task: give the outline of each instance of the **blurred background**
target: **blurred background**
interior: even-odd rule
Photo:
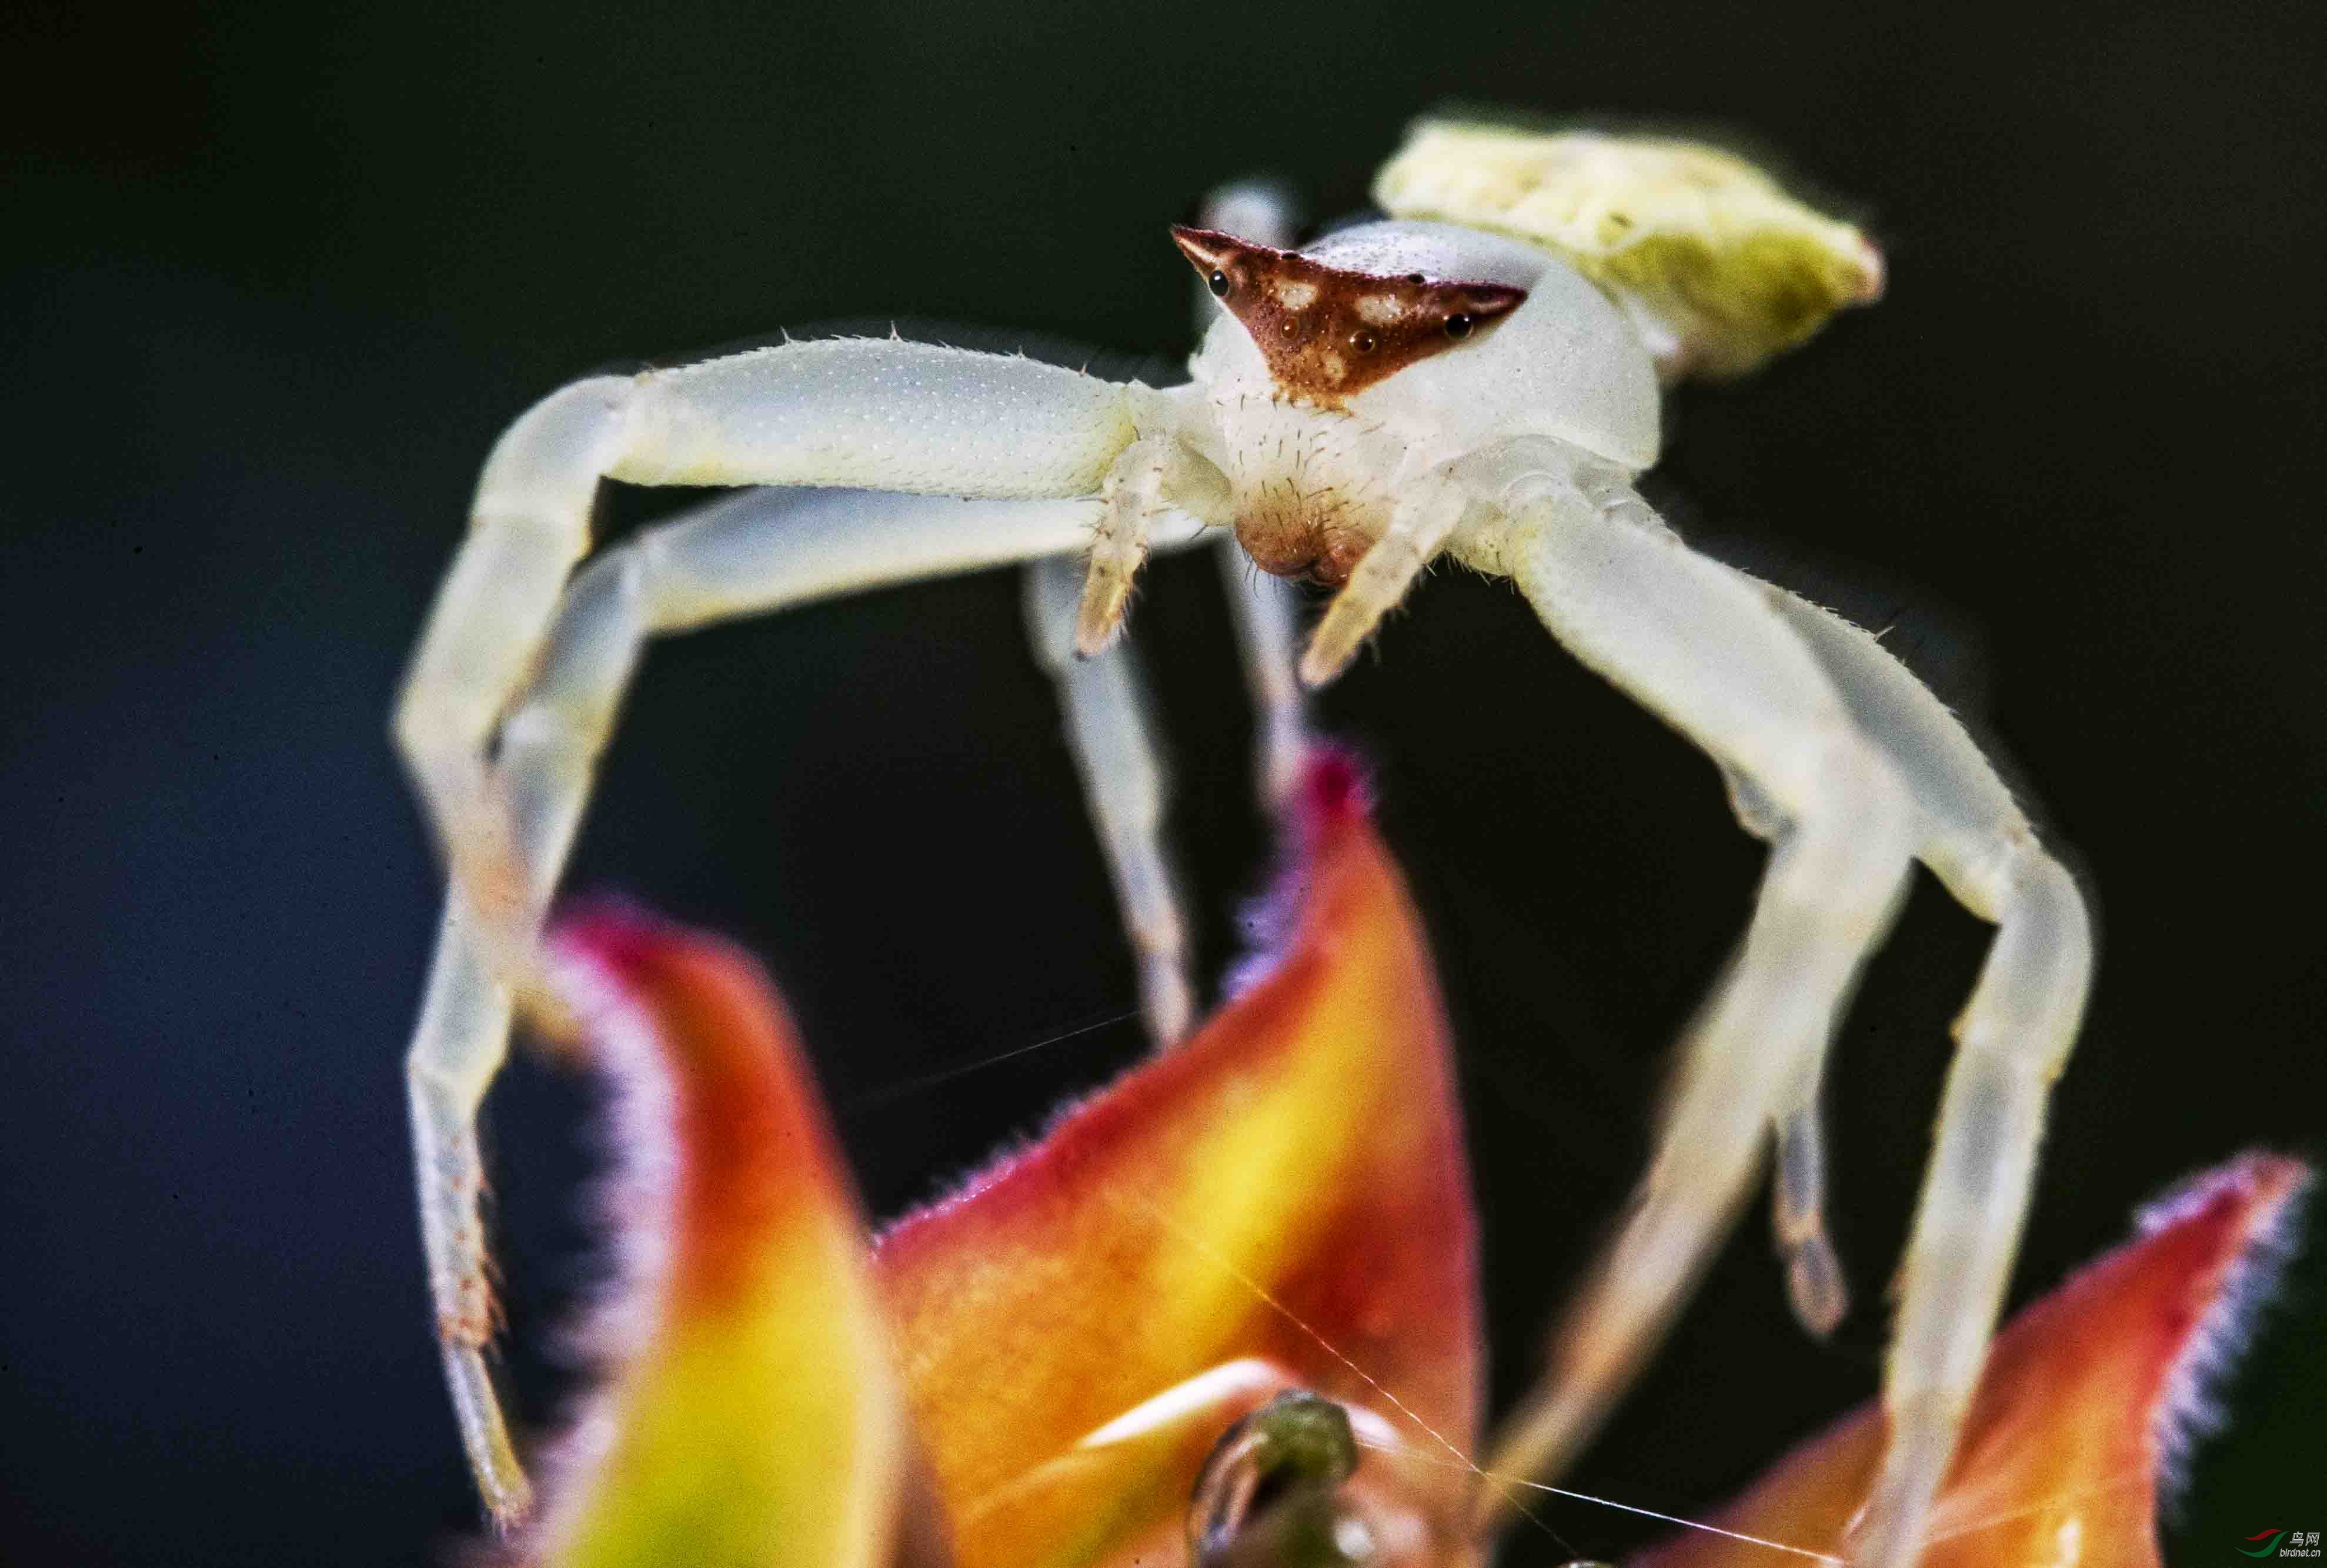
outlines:
[[[1890,297],[1747,383],[1680,394],[1650,494],[1692,537],[1870,623],[1986,730],[2098,892],[2104,946],[2091,1021],[2060,1091],[2014,1302],[2122,1236],[2131,1208],[2181,1175],[2253,1144],[2322,1154],[2327,758],[2319,484],[2322,92],[2309,8],[2225,5],[1694,7],[1670,0],[1127,11],[1069,4],[380,6],[178,6],[135,15],[23,0],[0,19],[0,369],[9,387],[0,515],[0,1560],[14,1564],[430,1563],[475,1526],[430,1337],[410,1197],[399,1063],[425,974],[439,878],[385,737],[388,703],[490,441],[526,405],[571,376],[825,320],[897,315],[1036,331],[1168,364],[1190,346],[1188,273],[1162,232],[1223,177],[1270,170],[1347,214],[1414,114],[1452,99],[1725,128],[1854,206],[1890,256]],[[658,648],[635,690],[570,882],[730,930],[764,955],[803,1019],[874,1206],[892,1214],[1140,1054],[1130,966],[1010,572],[836,602]],[[1360,746],[1434,936],[1460,1039],[1487,1227],[1500,1398],[1532,1377],[1539,1331],[1640,1171],[1665,1050],[1742,929],[1759,863],[1703,758],[1567,660],[1505,586],[1443,572],[1321,705],[1325,727]],[[1653,1509],[1701,1511],[1875,1385],[1883,1291],[1911,1212],[1949,1038],[1987,935],[1924,878],[1850,1019],[1830,1080],[1840,1243],[1861,1304],[1827,1347],[1794,1328],[1759,1215],[1741,1227],[1663,1358],[1570,1484]],[[1155,565],[1134,620],[1174,751],[1176,835],[1215,976],[1268,863],[1226,612],[1209,559]],[[2227,1390],[2230,1425],[2199,1451],[2172,1559],[2214,1563],[2258,1526],[2327,1526],[2327,1229],[2321,1221]],[[517,1389],[527,1421],[550,1419],[566,1375],[541,1349],[592,1271],[575,1192],[593,1164],[590,1086],[526,1058],[491,1105]],[[1581,1552],[1614,1554],[1657,1526],[1576,1502],[1544,1513]],[[619,531],[673,504],[630,491],[609,512]]]

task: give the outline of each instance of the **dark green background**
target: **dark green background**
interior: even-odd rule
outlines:
[[[397,1063],[422,979],[437,880],[383,736],[393,686],[489,441],[526,403],[577,372],[827,319],[892,313],[1061,334],[1132,355],[1185,350],[1188,276],[1161,232],[1220,177],[1275,169],[1346,212],[1412,114],[1445,98],[1705,123],[1749,135],[1855,201],[1892,259],[1891,297],[1752,382],[1680,396],[1653,494],[1695,537],[1858,614],[1991,727],[2097,889],[2105,939],[2091,1024],[2063,1084],[2014,1299],[2114,1241],[2144,1196],[2250,1144],[2321,1151],[2327,797],[2320,469],[2322,48],[2295,5],[1684,5],[1651,0],[1520,7],[785,5],[717,7],[11,8],[0,26],[0,1561],[31,1564],[410,1563],[431,1560],[472,1517],[431,1350],[408,1195]],[[768,956],[816,1041],[874,1203],[890,1212],[1138,1052],[1126,1022],[919,1093],[897,1087],[1128,1007],[1130,971],[1007,573],[847,602],[684,640],[649,660],[573,879],[735,931]],[[1699,757],[1565,659],[1507,588],[1442,574],[1323,706],[1372,761],[1384,818],[1428,915],[1460,1033],[1487,1222],[1500,1394],[1524,1386],[1541,1326],[1640,1168],[1661,1052],[1740,930],[1758,862]],[[1650,1508],[1700,1510],[1874,1384],[1881,1295],[1914,1198],[1948,1037],[1986,935],[1925,881],[1851,1020],[1832,1081],[1839,1235],[1863,1305],[1827,1349],[1793,1329],[1759,1220],[1743,1227],[1653,1373],[1573,1483]],[[1266,859],[1247,793],[1245,715],[1209,565],[1161,565],[1135,620],[1175,744],[1181,839],[1217,966]],[[2327,1266],[2313,1250],[2230,1389],[2231,1431],[2201,1450],[2175,1562],[2213,1564],[2259,1527],[2327,1527]],[[591,1275],[574,1187],[592,1160],[584,1087],[525,1064],[493,1106],[519,1390],[538,1421],[559,1386],[539,1347]],[[1620,1552],[1639,1522],[1564,1502],[1542,1511],[1580,1554]]]

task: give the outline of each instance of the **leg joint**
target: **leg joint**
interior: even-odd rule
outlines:
[[[481,477],[472,515],[477,522],[537,522],[571,527],[577,512],[585,512],[600,479],[627,456],[637,413],[649,399],[640,397],[640,381],[630,377],[605,376],[578,380],[548,396],[521,415],[496,443]]]

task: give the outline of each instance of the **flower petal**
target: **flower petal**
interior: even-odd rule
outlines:
[[[933,1510],[909,1510],[907,1428],[855,1193],[788,1022],[756,964],[725,944],[629,916],[605,913],[562,928],[555,949],[593,1050],[613,1075],[620,1095],[621,1169],[613,1193],[628,1279],[600,1318],[614,1376],[554,1466],[544,1514],[519,1546],[527,1560],[591,1565],[881,1568],[930,1549],[916,1532]]]
[[[2294,1160],[2252,1153],[2188,1184],[2143,1215],[2140,1235],[2020,1313],[1994,1345],[1949,1479],[1937,1503],[1922,1568],[1968,1568],[1995,1563],[2077,1563],[2081,1568],[2156,1568],[2156,1511],[2190,1423],[2203,1419],[2203,1379],[2257,1294],[2254,1263],[2266,1260],[2309,1171]],[[1832,1554],[1871,1487],[1885,1426],[1879,1407],[1869,1406],[1795,1451],[1741,1499],[1712,1518],[1722,1528]],[[1766,1548],[1692,1533],[1640,1559],[1644,1568],[1766,1568],[1778,1558]]]
[[[1038,1145],[1004,1161],[883,1239],[878,1262],[920,1429],[949,1503],[957,1556],[966,1568],[1054,1568],[1109,1559],[1179,1531],[1197,1462],[1228,1422],[1289,1382],[1377,1412],[1385,1439],[1419,1451],[1402,1485],[1434,1534],[1452,1542],[1470,1479],[1459,1463],[1475,1442],[1480,1372],[1472,1221],[1444,1021],[1416,919],[1397,873],[1369,826],[1348,762],[1335,756],[1314,764],[1307,786],[1307,859],[1297,928],[1279,963],[1193,1039],[1063,1115]]]

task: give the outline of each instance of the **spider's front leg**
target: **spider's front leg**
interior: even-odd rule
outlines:
[[[458,886],[500,961],[516,968],[528,962],[527,876],[496,801],[485,755],[496,726],[537,658],[569,572],[588,548],[589,515],[603,477],[649,484],[803,484],[999,498],[1088,496],[1136,434],[1135,422],[1152,393],[1028,360],[892,341],[846,340],[789,344],[668,370],[578,381],[535,406],[498,443],[481,478],[469,535],[440,593],[403,689],[395,733]]]
[[[1074,650],[1088,658],[1104,653],[1120,634],[1132,588],[1149,552],[1151,532],[1156,518],[1173,502],[1183,504],[1201,491],[1209,494],[1202,509],[1216,515],[1225,512],[1219,471],[1182,444],[1175,433],[1144,434],[1117,457],[1102,485],[1102,512],[1094,535],[1074,627]]]
[[[1345,668],[1389,611],[1394,609],[1453,535],[1473,503],[1471,494],[1444,470],[1425,475],[1401,490],[1382,537],[1367,548],[1312,633],[1299,667],[1300,678],[1312,687],[1328,684]]]
[[[1086,602],[1088,574],[1079,559],[1064,555],[1032,565],[1025,577],[1026,609],[1033,648],[1055,683],[1064,709],[1067,738],[1112,878],[1138,970],[1143,1014],[1152,1041],[1160,1047],[1178,1043],[1194,1020],[1197,998],[1189,971],[1188,930],[1163,834],[1168,781],[1134,649],[1122,644],[1091,656],[1079,652],[1079,605]]]
[[[578,582],[553,640],[548,635],[567,572],[587,546],[587,516],[602,475],[652,483],[808,483],[1009,498],[1088,497],[1135,432],[1135,418],[1154,395],[1037,363],[891,341],[796,343],[673,370],[578,382],[535,407],[501,439],[484,471],[471,534],[440,595],[403,694],[396,733],[445,849],[454,880],[407,1066],[432,1292],[463,1434],[488,1503],[503,1517],[523,1510],[526,1487],[500,1422],[482,1353],[493,1326],[477,1198],[482,1182],[472,1118],[506,1051],[513,978],[529,969],[535,929],[577,820],[591,767],[640,639],[649,632],[791,598],[1057,553],[1080,546],[1098,514],[1095,502],[1071,499],[983,507],[941,499],[843,503],[778,536],[730,511],[650,535]],[[539,665],[539,691],[501,730],[500,766],[489,770],[486,750],[526,675]]]
[[[1889,928],[1911,864],[1916,833],[1912,804],[1895,767],[1864,736],[1808,649],[1771,611],[1764,592],[1690,550],[1630,497],[1584,497],[1570,490],[1519,510],[1508,552],[1514,578],[1556,636],[1575,655],[1674,725],[1744,781],[1776,835],[1748,931],[1722,984],[1704,1005],[1685,1039],[1651,1165],[1619,1238],[1579,1301],[1557,1345],[1545,1390],[1516,1424],[1511,1451],[1526,1471],[1557,1470],[1589,1437],[1660,1336],[1745,1198],[1772,1125],[1811,1106],[1827,1045],[1867,957]],[[1839,1315],[1838,1278],[1810,1190],[1791,1202],[1795,1299],[1818,1328]]]
[[[1501,552],[1519,584],[1563,644],[1706,749],[1733,778],[1741,814],[1774,844],[1746,940],[1690,1031],[1651,1167],[1621,1233],[1561,1332],[1544,1389],[1521,1414],[1492,1469],[1529,1473],[1558,1468],[1586,1440],[1666,1326],[1745,1196],[1772,1128],[1781,1151],[1777,1207],[1798,1312],[1816,1329],[1841,1311],[1840,1274],[1824,1238],[1816,1097],[1822,1058],[1866,957],[1889,927],[1911,857],[1923,859],[1967,908],[2000,926],[1986,971],[1958,1030],[1961,1043],[1909,1254],[1884,1396],[1892,1424],[1881,1477],[1850,1548],[1854,1563],[1905,1568],[1920,1554],[1925,1520],[1983,1361],[2024,1213],[2046,1093],[2073,1041],[2090,971],[2090,929],[2073,881],[2042,849],[1995,774],[1951,714],[1861,630],[1690,551],[1617,479],[1574,489],[1549,472],[1525,482]]]
[[[1095,499],[994,501],[839,490],[749,490],[654,527],[593,561],[570,584],[540,660],[540,672],[503,728],[496,784],[510,815],[504,830],[529,872],[529,908],[545,904],[565,865],[625,689],[650,638],[860,589],[1053,555],[1070,562],[1087,541],[1098,508]],[[431,978],[407,1062],[425,1246],[456,1411],[481,1492],[500,1517],[523,1511],[524,1479],[506,1435],[483,1357],[491,1329],[486,1249],[477,1209],[483,1171],[473,1124],[478,1105],[505,1057],[513,1010],[456,889],[448,893]],[[1201,528],[1192,518],[1166,518],[1157,542],[1169,548],[1194,541]]]

